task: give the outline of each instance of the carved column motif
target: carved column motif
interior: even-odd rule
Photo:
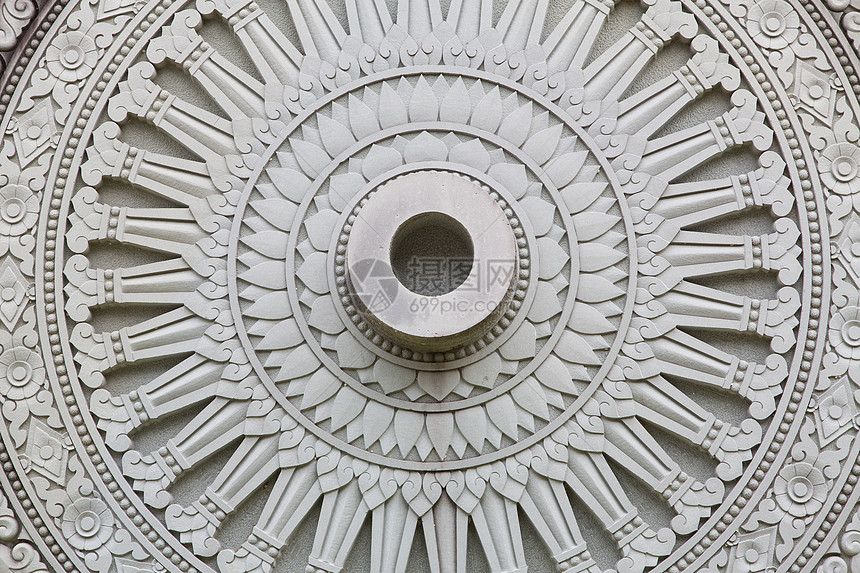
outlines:
[[[353,572],[828,573],[860,571],[860,214],[860,3],[813,0],[144,0],[0,1],[0,194],[0,572],[201,573]]]

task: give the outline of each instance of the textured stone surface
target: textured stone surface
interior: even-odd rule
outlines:
[[[860,5],[838,1],[650,0],[642,3],[595,0],[196,0],[76,0],[42,4],[1,0],[0,49],[4,62],[0,164],[0,571],[147,572],[545,572],[848,572],[860,567],[858,427],[860,400],[860,82],[857,77]],[[395,240],[401,221],[436,212],[427,228],[443,242]],[[441,297],[407,282],[403,268],[421,282],[449,273]],[[416,324],[445,334],[444,344],[414,339]],[[452,278],[463,258],[438,253],[475,253],[463,276]],[[375,224],[380,258],[364,256]],[[385,200],[390,193],[417,193],[423,201]],[[418,253],[403,267],[389,252]]]

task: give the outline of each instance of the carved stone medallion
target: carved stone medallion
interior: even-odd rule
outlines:
[[[860,570],[860,461],[860,135],[856,44],[860,45],[860,3],[805,0],[58,0],[39,5],[1,0],[0,50],[4,50],[0,174],[0,571],[268,573],[290,572],[831,573]]]

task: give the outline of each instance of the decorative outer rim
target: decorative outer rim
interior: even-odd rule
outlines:
[[[100,475],[103,481],[96,480],[95,486],[118,520],[142,547],[167,571],[177,571],[184,565],[190,572],[200,571],[216,573],[174,538],[164,525],[160,523],[132,490],[128,481],[116,482],[112,476],[120,469],[102,444],[98,444],[96,454],[80,460],[88,475]],[[49,566],[58,571],[79,572],[87,569],[62,536],[58,538],[49,532],[54,529],[53,523],[42,518],[43,506],[29,484],[23,484],[16,479],[11,485],[13,508],[31,519],[23,521],[31,538]],[[149,0],[150,9],[137,11],[128,26],[120,32],[104,57],[87,80],[87,84],[98,84],[97,80],[124,48],[130,52],[141,40],[147,41],[156,35],[163,24],[185,5],[187,1]],[[29,44],[7,78],[0,104],[0,122],[4,130],[8,121],[4,114],[16,93],[17,86],[25,70],[31,72],[47,46],[42,39],[56,32],[65,20],[57,17],[63,12],[73,12],[78,3],[67,0],[57,0],[38,28],[32,27]],[[55,406],[61,413],[66,427],[74,426],[76,430],[68,435],[78,447],[96,428],[91,420],[73,420],[67,406],[58,401]],[[90,98],[80,98],[73,107],[76,112],[88,105],[87,110],[103,109],[107,103],[98,104],[102,94],[115,88],[120,79],[120,74],[114,74],[107,83],[89,90]],[[73,402],[81,397],[79,388],[76,395],[67,382],[61,387],[56,370],[48,368],[47,373],[50,386],[55,396],[63,395]],[[23,474],[18,458],[9,459],[6,444],[9,439],[5,425],[0,425],[0,462],[12,464],[17,475]],[[37,308],[40,345],[44,348],[47,340],[45,307]],[[37,297],[44,299],[45,291],[44,269],[36,268]],[[82,138],[70,135],[71,125],[60,138],[61,143],[73,142],[75,148]],[[62,194],[56,180],[56,174],[51,174],[45,188],[55,187]],[[45,194],[41,212],[46,212],[52,200],[52,194]],[[138,528],[132,521],[137,516],[144,516],[144,524]],[[166,546],[160,550],[154,545],[158,539],[166,540]],[[80,146],[73,155],[80,161],[84,150]],[[43,216],[38,228],[42,232],[46,231],[46,222]],[[37,252],[44,257],[45,245],[37,245]],[[128,502],[129,508],[119,507],[120,500]],[[139,39],[132,36],[135,30],[141,31]],[[123,55],[121,69],[128,66]],[[104,471],[98,471],[96,464],[105,466]],[[5,485],[5,471],[0,481]],[[116,491],[110,491],[107,486],[114,486]]]
[[[805,534],[796,544],[794,551],[786,557],[785,562],[792,565],[779,571],[810,573],[818,566],[829,549],[837,543],[849,518],[860,509],[860,488],[855,487],[860,475],[860,439],[855,438],[847,460],[855,460],[853,465],[847,463],[843,466],[825,505],[829,509],[818,513],[810,524]],[[860,43],[855,40],[854,49],[843,28],[846,18],[850,12],[839,15],[819,0],[798,0],[807,13],[800,12],[801,17],[826,52],[832,52],[841,65],[833,68],[846,88],[847,100],[852,107],[856,118],[860,108],[860,79],[857,74],[860,70]],[[825,267],[824,287],[830,288],[829,265]],[[840,496],[846,496],[847,500],[838,511],[835,507]],[[829,232],[825,235],[827,220],[823,219],[822,236],[829,236]],[[819,332],[824,335],[825,329],[823,324]],[[820,532],[830,531],[822,538]],[[813,551],[810,556],[807,549]]]
[[[801,0],[801,4],[811,16],[801,14],[813,34],[821,41],[822,35],[830,41],[820,43],[831,57],[835,51],[836,61],[842,60],[842,65],[835,70],[845,81],[844,85],[852,87],[854,93],[849,100],[856,113],[860,108],[855,96],[860,93],[860,83],[855,72],[860,68],[860,61],[853,49],[846,50],[842,47],[850,45],[845,35],[834,20],[833,14],[819,0]],[[798,541],[796,551],[787,557],[779,571],[811,571],[839,536],[841,528],[847,520],[851,512],[832,510],[833,499],[827,499],[831,509],[826,518],[820,513],[803,538]],[[3,89],[0,99],[0,115],[5,113],[25,68],[37,52],[42,40],[66,5],[67,0],[56,0],[45,5],[39,15],[40,25],[31,27],[19,41],[17,58],[13,56],[14,65],[9,66],[0,85]],[[29,520],[24,520],[24,526],[42,553],[47,556],[49,563],[61,569],[59,562],[53,555],[62,555],[65,568],[71,571],[77,565],[61,553],[61,549],[50,534],[42,535],[35,530],[45,525],[38,513]],[[838,493],[845,495],[850,494],[849,504],[860,498],[860,492],[848,484],[846,480],[853,477],[855,481],[860,473],[860,458],[850,470],[846,464],[836,482],[841,488],[834,488],[832,497]],[[9,484],[8,476],[4,474],[0,479],[4,488],[11,488],[15,495],[9,497],[14,511],[24,514],[23,506],[32,507],[26,491],[17,480]],[[713,538],[709,535],[704,545],[698,545],[683,557],[685,564],[703,565],[705,560],[700,558],[703,549],[721,537]],[[830,532],[823,539],[813,538],[819,529],[813,525],[823,523],[830,525]],[[0,461],[5,462],[9,458],[4,441],[0,439]],[[678,556],[680,551],[692,549],[691,543],[687,543],[668,559]],[[714,22],[721,22],[721,17],[714,13]],[[170,563],[163,560],[162,564],[172,568]],[[808,246],[808,238],[804,234],[804,244]],[[806,556],[807,549],[813,551],[812,555]],[[654,571],[663,571],[667,567],[660,567]],[[707,25],[707,18],[699,21]],[[856,454],[857,443],[851,453]],[[56,381],[52,379],[52,385],[56,388]],[[793,430],[797,428],[799,422],[795,422]],[[686,6],[690,7],[690,1],[685,1]],[[152,552],[157,556],[161,552]],[[812,392],[808,387],[806,393]],[[804,555],[796,555],[802,551]]]
[[[805,417],[795,415],[799,403],[807,403],[815,385],[805,383],[816,376],[823,354],[823,343],[808,360],[801,360],[803,353],[796,352],[786,380],[796,380],[794,392],[784,392],[776,411],[781,414],[782,424],[771,423],[762,438],[762,445],[750,461],[737,486],[727,493],[724,501],[700,528],[709,531],[707,537],[687,540],[654,569],[654,573],[676,573],[693,564],[703,568],[713,553],[703,558],[708,547],[727,545],[765,495],[767,488],[757,487],[762,483],[772,484],[791,448],[782,447],[788,437],[795,438]],[[685,7],[695,14],[700,24],[717,37],[722,47],[741,70],[742,77],[756,76],[751,70],[752,65],[759,67],[765,81],[783,91],[781,84],[768,67],[761,68],[756,62],[767,60],[759,48],[750,43],[749,47],[739,42],[736,47],[730,40],[737,38],[738,22],[724,18],[729,9],[718,3],[709,3],[704,0],[684,0]],[[782,110],[792,118],[792,125],[802,125],[793,108],[784,109],[778,96],[771,91],[772,100],[757,82],[750,87],[760,102],[771,102],[761,106],[769,121],[777,123],[775,113]],[[798,203],[816,212],[826,213],[823,203],[813,201],[810,207],[799,193],[801,189],[799,171],[807,167],[802,152],[800,158],[786,163]],[[797,337],[798,348],[825,335],[827,321],[821,321],[818,332],[809,331],[810,302],[804,300]],[[830,280],[829,265],[823,265],[824,279],[821,295],[812,302],[819,308],[829,309]],[[789,142],[782,130],[774,130],[782,148],[796,150],[801,144],[809,157],[811,153],[807,146],[796,138]],[[812,269],[810,261],[804,256],[803,292],[811,292]],[[809,222],[801,220],[800,228],[804,253],[811,245]],[[817,223],[819,237],[829,237],[826,217]],[[791,559],[789,555],[779,571],[787,570]],[[803,547],[807,537],[797,541],[797,547]],[[819,186],[815,198],[824,197]],[[754,476],[761,469],[764,474],[760,479]],[[718,30],[718,25],[727,26],[726,32]],[[736,529],[727,526],[739,522]]]

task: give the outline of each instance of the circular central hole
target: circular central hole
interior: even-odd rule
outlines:
[[[468,279],[474,264],[474,246],[467,230],[455,219],[442,213],[433,212],[418,215],[408,220],[397,229],[391,244],[391,266],[395,275],[402,285],[414,293],[425,296],[441,296],[453,291],[462,285]]]

